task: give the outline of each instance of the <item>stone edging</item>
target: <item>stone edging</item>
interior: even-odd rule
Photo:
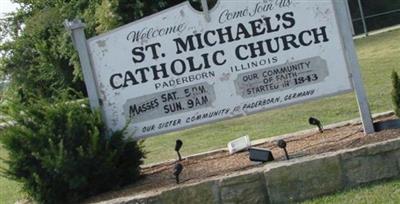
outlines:
[[[293,203],[320,196],[333,193],[345,189],[380,180],[400,177],[400,138],[390,140],[363,146],[358,148],[350,149],[293,159],[293,160],[268,163],[264,166],[232,174],[228,176],[222,176],[208,179],[198,183],[182,185],[172,188],[130,197],[126,197],[102,202],[100,203],[127,204],[184,204],[189,203],[193,204],[234,203],[249,203],[253,204],[262,203]]]

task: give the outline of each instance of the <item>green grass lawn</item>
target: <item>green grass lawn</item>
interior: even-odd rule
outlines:
[[[308,116],[315,116],[320,119],[326,124],[352,119],[359,116],[355,95],[351,93],[293,106],[286,108],[264,112],[248,116],[202,126],[147,139],[145,145],[148,152],[146,163],[156,162],[175,158],[174,143],[177,138],[183,140],[184,144],[182,150],[182,155],[189,155],[227,146],[227,142],[233,139],[247,134],[253,139],[259,139],[310,128],[307,122]],[[375,113],[392,110],[390,94],[391,88],[391,74],[392,70],[400,71],[400,29],[398,30],[389,32],[356,40],[357,51],[362,69],[362,73],[371,109],[373,113]]]
[[[395,181],[386,182],[367,186],[338,193],[334,195],[327,196],[319,198],[304,202],[303,204],[396,204],[400,203],[400,180],[393,180]]]
[[[233,139],[247,134],[253,139],[259,139],[310,128],[307,123],[308,116],[315,116],[321,119],[325,124],[351,119],[358,117],[358,109],[354,94],[347,94],[345,95],[337,96],[290,107],[256,114],[249,116],[239,118],[198,127],[157,137],[150,138],[145,141],[147,156],[146,163],[151,163],[175,158],[174,145],[177,138],[183,140],[184,144],[182,151],[182,155],[188,155],[202,152],[218,148],[225,147],[227,142]],[[375,113],[392,110],[390,94],[391,88],[391,81],[390,79],[392,70],[400,71],[400,29],[395,31],[385,33],[358,40],[356,41],[357,49],[362,69],[362,73],[372,111]],[[19,192],[20,186],[16,183],[0,176],[0,204],[13,203],[22,196]],[[0,145],[0,157],[4,158],[7,155]],[[5,164],[0,162],[0,167],[4,168]]]
[[[0,203],[3,204],[16,203],[14,202],[23,197],[22,193],[20,192],[20,188],[21,186],[16,182],[8,179],[4,177],[0,174]],[[1,145],[0,146],[0,172],[2,168],[6,168],[4,163],[1,159],[5,159],[7,158],[7,154],[5,150],[3,149]]]

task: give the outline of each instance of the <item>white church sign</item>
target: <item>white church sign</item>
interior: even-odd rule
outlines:
[[[262,0],[242,1],[220,0],[209,11],[210,22],[205,19],[202,12],[196,10],[187,2],[134,22],[88,40],[87,47],[95,89],[101,102],[102,111],[108,127],[112,130],[119,130],[127,126],[130,133],[136,138],[142,138],[202,124],[249,114],[332,95],[353,91],[352,70],[356,70],[359,77],[358,67],[349,68],[353,65],[358,66],[355,57],[349,57],[349,52],[354,54],[354,48],[346,44],[343,29],[348,29],[348,22],[342,23],[349,17],[338,13],[338,6],[345,5],[334,0],[316,1],[292,0]]]

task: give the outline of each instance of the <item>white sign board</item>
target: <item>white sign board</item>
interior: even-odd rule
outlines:
[[[210,11],[211,22],[207,22],[201,12],[195,10],[186,2],[146,18],[121,27],[103,35],[88,40],[94,75],[102,102],[102,106],[107,125],[113,130],[123,129],[128,123],[128,129],[135,138],[142,138],[193,126],[230,118],[346,92],[353,90],[340,32],[335,12],[333,0],[317,1],[291,0],[262,0],[242,1],[220,0]]]

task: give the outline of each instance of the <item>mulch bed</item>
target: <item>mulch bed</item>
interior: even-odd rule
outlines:
[[[400,129],[385,130],[365,137],[360,124],[349,124],[342,127],[328,129],[321,133],[316,130],[303,134],[297,134],[292,137],[284,138],[287,143],[287,148],[290,158],[295,158],[346,149],[358,147],[368,144],[374,143],[400,137]],[[226,175],[236,172],[258,167],[269,164],[270,163],[262,164],[249,161],[249,154],[247,151],[230,155],[229,152],[220,150],[214,153],[198,156],[185,158],[181,163],[184,168],[180,176],[181,182],[179,185],[198,182],[211,177]],[[102,201],[125,196],[131,196],[150,191],[158,191],[170,187],[177,186],[175,178],[172,174],[176,162],[168,162],[160,164],[142,168],[144,178],[135,184],[127,187],[121,190],[100,195],[88,200],[88,202]],[[266,148],[272,151],[275,161],[286,160],[283,150],[277,147],[276,140],[272,140],[255,146],[257,147]],[[385,116],[387,117],[375,119],[375,121],[382,121],[395,119],[395,116]]]

